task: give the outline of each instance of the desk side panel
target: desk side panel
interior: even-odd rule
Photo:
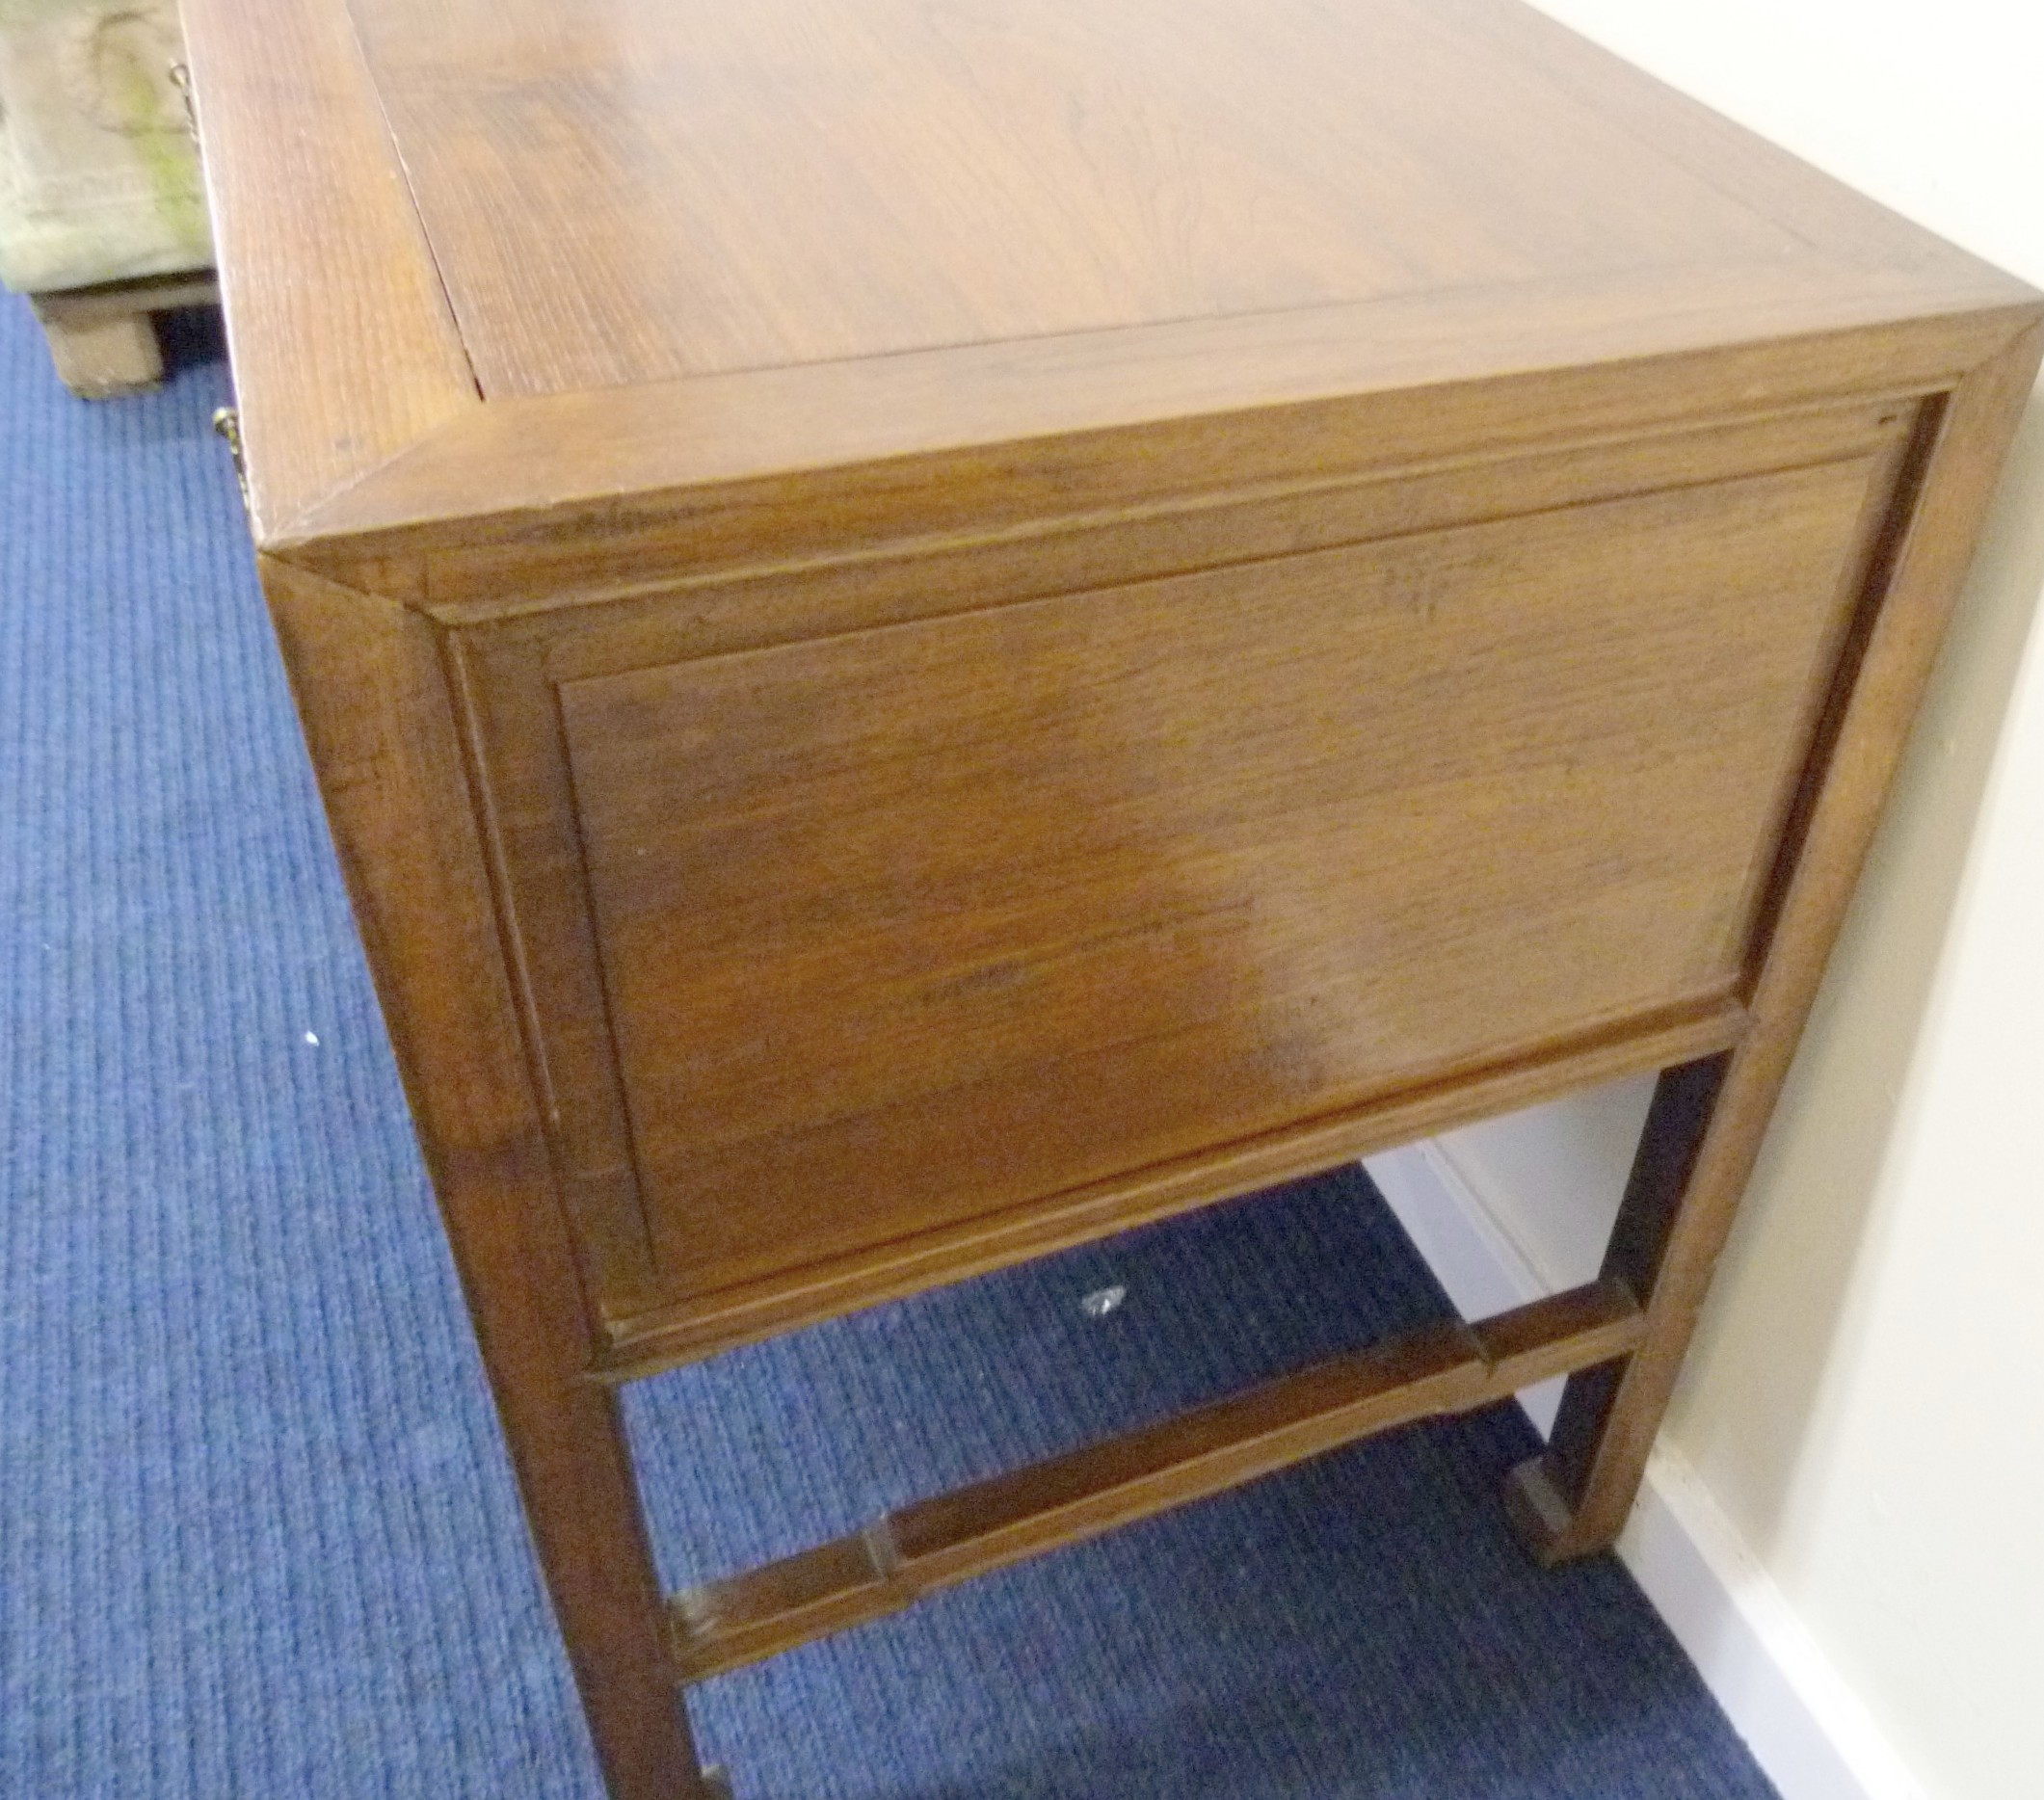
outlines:
[[[1752,920],[1849,609],[1865,516],[1883,459],[1869,456],[1201,571],[739,653],[581,676],[558,688],[559,722],[640,1197],[667,1286],[678,1299],[760,1283],[1524,1056],[1576,1036],[1731,997],[1744,977]]]

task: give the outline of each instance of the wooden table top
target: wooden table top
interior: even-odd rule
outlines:
[[[484,395],[526,395],[1382,301],[1395,296],[1606,278],[1682,263],[1770,261],[1808,248],[1792,229],[1527,64],[1479,13],[1461,30],[1417,0],[1332,7],[1308,0],[1038,0],[934,7],[921,0],[718,0],[584,6],[501,0],[422,9],[412,0],[359,0],[356,19]]]
[[[1268,407],[1373,388],[1472,380],[2020,301],[2023,289],[1506,0],[1005,0],[935,7],[907,0],[295,0],[256,33],[236,27],[234,0],[188,0],[259,534],[272,545],[388,526]]]

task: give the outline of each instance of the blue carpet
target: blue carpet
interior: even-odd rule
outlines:
[[[202,321],[185,322],[170,389],[139,402],[83,406],[56,387],[25,306],[0,304],[0,1793],[16,1800],[593,1797],[596,1781],[263,618],[226,459],[206,427],[226,383]],[[1508,1542],[1494,1494],[1531,1437],[1512,1409],[1396,1436],[934,1600],[915,1612],[706,1685],[694,1699],[701,1735],[757,1800],[1763,1800],[1770,1791],[1620,1568],[1606,1560],[1543,1576]],[[1443,1310],[1444,1301],[1362,1177],[1353,1174],[1289,1189],[649,1382],[627,1395],[668,1578],[693,1580],[849,1527],[889,1504],[1062,1446]],[[1121,1309],[1094,1319],[1079,1300],[1108,1283],[1128,1287]]]

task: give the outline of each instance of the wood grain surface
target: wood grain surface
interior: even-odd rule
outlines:
[[[1963,315],[2024,304],[2023,285],[1901,222],[1507,0],[1273,5],[957,6],[805,0],[400,5],[395,1],[278,0],[254,33],[219,0],[193,0],[194,75],[245,407],[258,541],[350,583],[397,594],[401,585],[340,565],[347,539],[434,520],[439,553],[490,530],[558,544],[567,502],[592,543],[617,525],[617,498],[920,455],[964,508],[985,513],[969,449],[1133,428],[1145,446],[1043,446],[1050,463],[1127,483],[1148,460],[1186,456],[1178,421],[1200,415],[1208,457],[1269,449],[1232,415],[1447,383],[1481,383],[1885,326],[1898,386]],[[1834,382],[1815,345],[1804,392]],[[855,509],[869,516],[882,491],[863,480]],[[1563,394],[1526,396],[1530,417]]]
[[[639,1],[565,10],[539,0],[420,7],[404,0],[357,0],[363,40],[486,394],[493,398],[1349,302],[1700,259],[1763,262],[1799,248],[1785,228],[1489,47],[1446,32],[1411,0],[1343,5],[1264,0],[1251,16],[1222,0],[1027,0],[932,7],[919,0]]]
[[[1614,1541],[1630,1510],[1718,1257],[1722,1250],[1873,833],[1992,491],[1992,481],[2044,360],[2044,319],[2017,334],[1925,416],[1885,526],[1873,535],[1858,629],[1834,686],[1818,747],[1777,877],[1769,955],[1752,982],[1755,1029],[1727,1060],[1722,1080],[1666,1151],[1650,1138],[1641,1155],[1675,1154],[1686,1168],[1673,1210],[1654,1180],[1636,1181],[1627,1203],[1653,1220],[1643,1231],[1623,1219],[1606,1257],[1607,1270],[1651,1267],[1649,1343],[1611,1379],[1576,1383],[1565,1392],[1556,1450],[1514,1472],[1520,1522],[1537,1553],[1550,1562],[1593,1552]]]
[[[940,622],[567,684],[560,700],[639,1171],[663,1270],[677,1291],[703,1293],[1290,1123],[1659,1007],[1722,997],[1740,980],[1749,920],[1822,692],[1823,647],[1844,622],[1845,570],[1871,467],[1862,461],[998,609]]]
[[[293,0],[265,8],[258,27],[235,0],[181,0],[212,225],[245,443],[251,521],[259,543],[286,531],[312,503],[350,487],[377,464],[480,404],[475,382],[349,19],[341,5]]]

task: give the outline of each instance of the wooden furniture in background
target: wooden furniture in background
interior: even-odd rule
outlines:
[[[174,0],[0,0],[0,283],[30,298],[60,379],[83,399],[114,398],[156,385],[164,375],[154,315],[217,300]]]
[[[282,649],[599,1756],[620,1800],[703,1787],[675,1686],[896,1607],[923,1592],[1394,1425],[1573,1374],[1553,1448],[1510,1482],[1513,1514],[1547,1559],[1603,1548],[1619,1527],[1858,866],[2039,348],[2038,298],[1502,0],[1127,0],[1113,7],[672,0],[282,0],[253,34],[228,0],[186,0],[258,549]],[[1643,1069],[1666,1071],[1602,1279],[1480,1325],[1448,1324],[875,1522],[865,1532],[667,1601],[657,1592],[613,1390],[675,1363]]]
[[[216,305],[220,290],[210,272],[193,275],[153,277],[32,296],[30,301],[42,327],[58,377],[81,399],[116,398],[152,388],[160,384],[165,372],[155,315],[179,308]]]

